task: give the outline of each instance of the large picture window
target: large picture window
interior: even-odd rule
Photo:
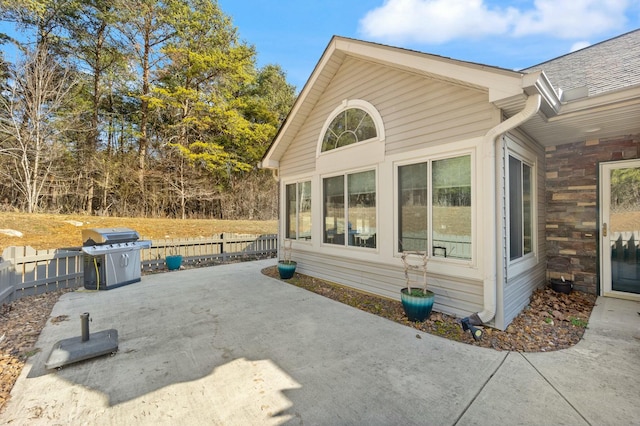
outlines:
[[[376,244],[377,213],[376,206],[376,175],[374,170],[331,177],[323,179],[324,207],[324,236],[323,241],[329,244],[375,248]]]
[[[509,233],[510,239],[509,243],[510,255],[510,260],[515,260],[533,252],[533,229],[532,206],[533,183],[532,176],[532,166],[517,158],[510,155],[508,167],[509,197]]]
[[[471,155],[466,155],[452,158],[432,160],[398,167],[399,221],[399,234],[398,251],[427,251],[432,256],[437,257],[463,259],[467,260],[471,259],[471,222],[472,197],[471,190]]]
[[[285,189],[286,197],[286,224],[285,237],[291,239],[298,239],[311,240],[311,181],[302,182],[287,184]]]

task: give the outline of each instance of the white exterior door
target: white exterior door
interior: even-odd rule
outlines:
[[[604,296],[616,297],[634,300],[640,300],[640,160],[630,160],[600,164],[600,257],[601,291]]]

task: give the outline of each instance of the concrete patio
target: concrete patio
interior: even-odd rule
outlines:
[[[37,345],[42,351],[30,359],[17,382],[1,420],[12,425],[90,424],[95,425],[152,424],[262,425],[277,424],[346,425],[405,425],[564,424],[568,425],[637,424],[640,414],[640,303],[599,298],[583,340],[573,348],[551,353],[523,353],[501,352],[449,341],[375,316],[260,274],[262,268],[275,264],[274,259],[144,276],[142,282],[102,292],[82,290],[64,295],[53,309],[52,317],[67,315],[67,321],[46,324]],[[80,314],[89,311],[91,333],[113,328],[119,332],[119,350],[115,356],[105,356],[49,371],[44,366],[51,349],[58,340],[80,335]]]

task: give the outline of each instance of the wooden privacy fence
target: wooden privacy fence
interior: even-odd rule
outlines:
[[[277,253],[277,235],[260,235],[224,233],[214,237],[173,240],[152,240],[152,247],[141,251],[142,271],[153,271],[166,268],[165,259],[167,255],[183,255],[183,266],[203,266],[237,260],[246,260],[267,257],[274,257]]]
[[[76,288],[83,284],[82,252],[78,250],[60,249],[36,250],[31,247],[8,247],[2,254],[3,262],[0,263],[0,303],[8,302],[28,295],[39,294],[65,288]]]
[[[8,247],[2,254],[0,261],[0,304],[12,301],[24,296],[33,295],[66,288],[76,288],[84,285],[83,253],[79,247],[60,249],[36,250],[30,247]],[[204,238],[162,240],[152,241],[151,249],[141,249],[141,272],[150,272],[166,269],[165,256],[174,254],[183,256],[183,266],[204,266],[233,261],[248,260],[277,256],[277,235],[225,234]]]

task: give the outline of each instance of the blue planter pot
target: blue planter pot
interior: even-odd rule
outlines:
[[[177,270],[180,268],[182,261],[182,256],[180,255],[172,255],[166,257],[166,264],[168,269],[171,270]]]
[[[434,292],[428,291],[423,296],[421,288],[420,291],[420,295],[414,295],[408,294],[407,289],[403,288],[401,291],[401,301],[406,314],[410,321],[421,322],[428,318],[432,311],[434,300]]]
[[[280,261],[278,264],[278,271],[281,279],[290,279],[294,275],[297,264],[296,262],[292,261],[284,262],[286,261]]]

